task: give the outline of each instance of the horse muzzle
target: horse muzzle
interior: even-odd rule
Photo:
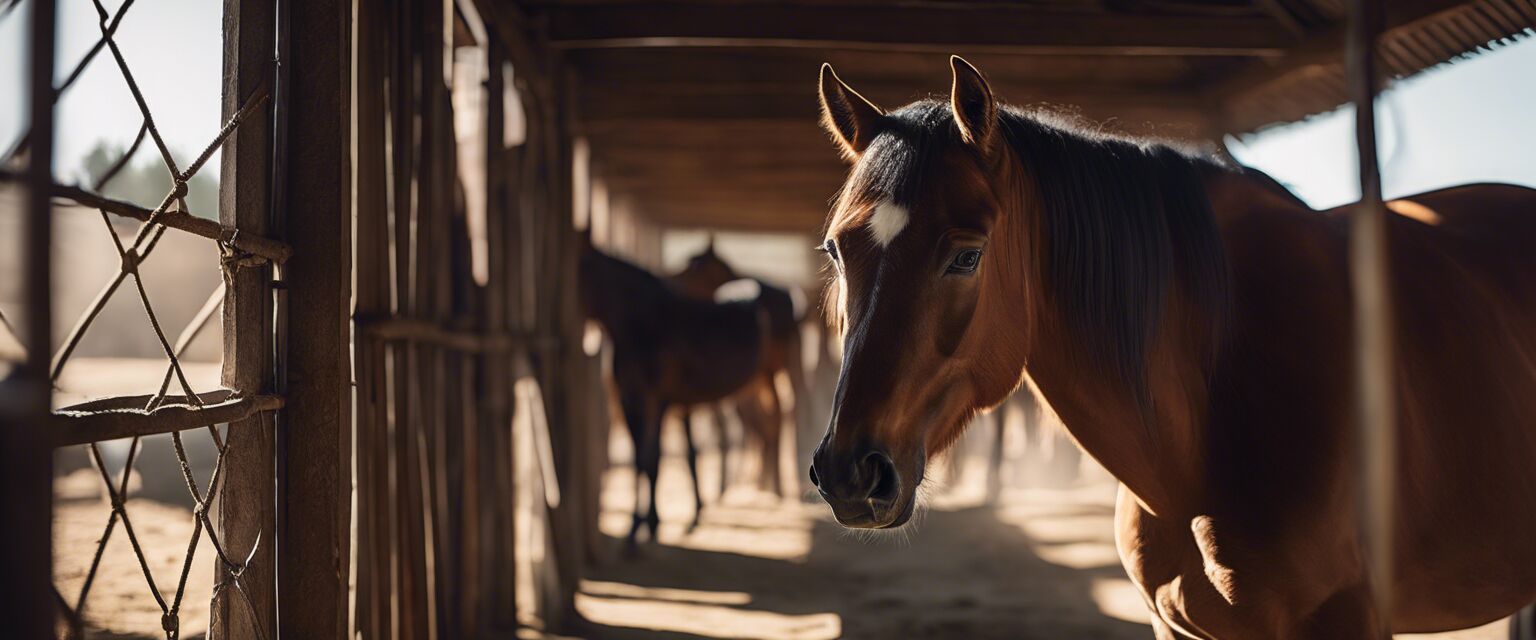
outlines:
[[[810,480],[831,508],[838,523],[849,528],[879,529],[898,527],[909,520],[914,510],[915,480],[904,480],[891,457],[883,451],[862,447],[842,454],[834,453],[825,441],[816,451],[810,471]]]

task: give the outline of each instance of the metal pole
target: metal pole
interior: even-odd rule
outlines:
[[[1355,108],[1361,201],[1352,213],[1349,255],[1354,304],[1355,388],[1359,454],[1359,533],[1367,581],[1370,588],[1382,637],[1389,637],[1392,617],[1392,549],[1395,465],[1396,459],[1392,304],[1386,213],[1382,197],[1377,152],[1374,104],[1380,81],[1375,58],[1375,44],[1382,25],[1382,9],[1380,0],[1354,0],[1349,7],[1348,85]]]
[[[47,439],[50,413],[49,356],[51,352],[51,218],[50,195],[53,133],[55,6],[52,0],[33,0],[30,9],[29,137],[31,144],[27,155],[25,213],[19,249],[23,257],[23,298],[26,302],[23,342],[28,355],[25,362],[12,371],[0,387],[0,510],[7,522],[0,530],[0,566],[6,567],[0,581],[0,594],[7,635],[19,638],[53,637],[56,615],[51,573],[51,500],[52,454]]]

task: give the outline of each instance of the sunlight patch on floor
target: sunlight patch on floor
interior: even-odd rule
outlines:
[[[733,553],[767,559],[803,562],[811,548],[812,508],[746,487],[734,487],[724,500],[707,504],[699,527],[690,532],[686,526],[693,515],[691,485],[685,464],[675,459],[663,460],[660,484],[664,485],[658,503],[661,519],[659,542],[664,545],[700,551]],[[618,538],[626,536],[632,522],[634,502],[626,497],[634,495],[634,475],[629,467],[617,467],[605,473],[605,488],[600,527],[605,534]],[[667,483],[679,483],[690,490],[666,490]]]
[[[1132,623],[1149,624],[1150,615],[1144,600],[1138,590],[1127,578],[1094,578],[1091,587],[1091,595],[1098,609],[1107,616]]]
[[[617,589],[626,595],[600,595],[584,591],[576,596],[576,608],[588,620],[597,624],[662,632],[674,632],[714,638],[750,637],[765,640],[827,640],[842,636],[841,618],[836,613],[818,613],[794,615],[737,608],[732,606],[674,599],[678,592],[683,592],[693,598],[730,596],[742,594],[697,592],[682,590],[663,590],[622,585],[631,589]],[[600,583],[599,590],[614,593],[613,583]],[[750,629],[750,636],[743,636],[741,631]]]
[[[616,582],[589,580],[582,580],[581,592],[593,596],[656,600],[700,604],[740,606],[750,604],[752,600],[751,594],[743,592],[723,592],[640,586]]]

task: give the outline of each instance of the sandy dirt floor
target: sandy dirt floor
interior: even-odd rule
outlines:
[[[193,534],[192,499],[186,487],[169,436],[146,437],[136,457],[125,508],[149,571],[149,578],[137,560],[123,521],[116,521],[80,610],[89,638],[164,638],[162,610],[149,585],[152,579],[167,607],[173,606]],[[112,512],[103,481],[83,445],[59,450],[55,456],[54,563],[55,584],[64,600],[75,609]],[[74,358],[65,371],[55,405],[66,405],[105,395],[153,393],[165,370],[164,360],[125,358]],[[205,531],[199,538],[177,613],[182,638],[202,638],[207,630],[214,572],[214,552]],[[184,444],[194,475],[205,493],[216,451],[205,429],[183,433]],[[186,374],[196,390],[217,389],[218,363],[185,362]],[[116,483],[127,456],[128,439],[101,443],[102,460]]]
[[[1080,482],[1065,489],[1008,488],[997,505],[984,505],[980,459],[972,458],[948,490],[935,490],[920,524],[899,534],[863,539],[836,526],[820,502],[776,499],[737,483],[722,501],[710,500],[698,530],[686,531],[693,508],[680,434],[671,427],[660,485],[662,528],[659,542],[645,544],[639,559],[621,559],[616,551],[629,522],[635,494],[625,435],[613,437],[615,464],[604,486],[602,528],[614,553],[584,581],[576,605],[590,623],[584,638],[754,638],[787,640],[840,638],[1152,638],[1143,605],[1124,576],[1111,542],[1113,480],[1101,471],[1087,467]],[[156,585],[167,602],[172,602],[192,532],[191,505],[166,438],[147,441],[138,463],[127,508]],[[77,448],[60,451],[55,514],[55,577],[62,596],[73,606],[110,513],[98,473]],[[84,613],[92,638],[161,638],[161,612],[119,522],[90,589]],[[68,401],[103,393],[140,393],[139,386],[159,383],[160,363],[82,362],[65,391],[88,389]],[[213,553],[205,535],[198,546],[180,610],[182,637],[199,637],[206,629],[212,586]],[[194,473],[205,484],[214,453],[205,433],[186,437]],[[701,465],[706,498],[714,498],[720,484],[714,444],[705,440]],[[1492,640],[1506,638],[1502,621],[1476,630],[1427,637],[1443,640]],[[117,442],[104,445],[104,458],[111,473],[118,473],[126,446]],[[205,365],[192,372],[200,389],[216,376],[216,366]],[[106,369],[120,374],[128,366],[140,375],[110,377],[121,389],[95,379]]]
[[[584,582],[577,607],[594,626],[584,635],[594,638],[757,638],[777,640],[812,640],[832,638],[1010,638],[1151,639],[1144,604],[1124,575],[1113,547],[1112,519],[1115,482],[1100,470],[1088,468],[1077,485],[1064,489],[1007,489],[996,506],[984,505],[981,464],[970,464],[951,489],[937,492],[919,526],[895,536],[859,537],[837,526],[824,506],[808,501],[782,501],[735,486],[722,503],[706,507],[700,528],[690,533],[684,528],[693,512],[686,466],[675,454],[664,463],[660,504],[663,523],[659,543],[646,545],[637,560],[614,558]],[[628,467],[611,470],[605,489],[603,525],[615,549],[630,520],[634,484]],[[1429,636],[1400,636],[1444,640],[1490,640],[1506,638],[1503,621],[1475,630]],[[712,495],[716,478],[705,477],[706,496]],[[707,456],[701,467],[708,472],[716,465]]]

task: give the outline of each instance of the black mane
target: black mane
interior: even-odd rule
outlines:
[[[1212,157],[1182,149],[1167,143],[1107,134],[1054,115],[1000,107],[1001,135],[1020,162],[1038,200],[1046,259],[1043,275],[1046,296],[1057,306],[1096,366],[1126,382],[1146,409],[1146,349],[1174,289],[1211,316],[1213,333],[1222,330],[1228,306],[1228,267],[1204,186],[1204,178],[1213,173],[1234,170]],[[911,200],[934,157],[961,143],[949,103],[926,99],[882,117],[879,132],[857,164],[844,194],[880,192],[900,202]]]

